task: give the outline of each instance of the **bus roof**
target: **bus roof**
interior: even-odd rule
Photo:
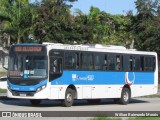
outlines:
[[[155,55],[158,53],[154,52],[141,51],[137,51],[136,49],[127,49],[127,48],[123,46],[114,45],[110,45],[94,44],[88,44],[72,45],[66,44],[56,43],[52,43],[46,42],[42,44],[45,45],[49,48],[47,49],[59,49],[66,50],[85,51],[103,52],[112,52],[121,53],[136,54],[142,54],[151,55]]]

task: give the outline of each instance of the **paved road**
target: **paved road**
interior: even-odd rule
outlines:
[[[29,100],[10,99],[5,99],[5,97],[1,96],[0,99],[0,111],[14,111],[12,110],[21,111],[59,111],[160,111],[160,98],[140,98],[132,99],[130,104],[126,105],[123,105],[115,104],[112,99],[109,99],[103,100],[98,104],[90,104],[84,100],[77,100],[75,101],[73,106],[71,107],[62,107],[60,101],[56,101],[44,100],[42,101],[41,105],[37,106],[32,106],[29,101]]]
[[[85,115],[90,114],[90,110],[91,111],[95,112],[91,114],[95,114],[99,112],[112,111],[116,112],[117,111],[120,113],[124,111],[159,111],[158,114],[160,114],[160,98],[140,98],[132,99],[130,104],[126,105],[123,105],[115,104],[112,99],[109,99],[103,100],[98,104],[90,104],[84,100],[77,100],[75,101],[73,106],[71,107],[62,107],[60,101],[57,101],[43,100],[41,105],[37,106],[32,106],[29,101],[30,100],[9,99],[6,99],[6,97],[4,96],[0,96],[0,113],[6,111],[18,111],[22,112],[24,111],[33,112],[47,111],[51,111],[51,113],[49,113],[48,112],[42,115],[43,116],[47,114],[50,114],[52,117],[52,113],[53,113],[55,118],[59,120],[83,120],[89,120],[90,118],[81,117],[79,118],[73,115],[77,114],[78,117],[80,114]],[[64,113],[66,112],[70,112],[69,115],[70,113],[69,117],[66,118],[66,117],[68,113]],[[42,118],[40,119],[45,120],[46,120],[46,118]],[[11,120],[16,120],[18,119],[16,118],[15,118]],[[27,120],[27,118],[23,118],[23,119],[23,120]],[[21,120],[22,118],[18,118],[19,119]],[[40,120],[38,117],[37,120]],[[51,118],[47,118],[48,119],[53,119]],[[61,116],[60,118],[57,116]],[[81,112],[83,113],[79,113],[79,112]]]

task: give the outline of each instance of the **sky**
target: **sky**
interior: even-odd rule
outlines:
[[[75,9],[80,9],[84,14],[88,14],[91,6],[97,7],[102,11],[104,11],[111,14],[125,14],[128,12],[126,11],[132,10],[134,14],[136,14],[135,3],[133,3],[137,0],[78,0],[78,1],[71,3],[66,2],[68,3],[66,4],[70,4],[74,6],[71,9],[71,13],[74,14],[75,14]],[[30,0],[33,2],[36,0]],[[37,0],[39,1],[41,0]]]
[[[133,3],[137,0],[79,0],[76,2],[70,4],[74,6],[71,8],[71,12],[74,14],[75,9],[77,9],[77,8],[81,10],[82,12],[86,14],[89,13],[90,7],[92,6],[97,7],[102,11],[104,11],[111,14],[125,14],[128,12],[126,11],[132,10],[134,14],[136,14],[135,3]]]

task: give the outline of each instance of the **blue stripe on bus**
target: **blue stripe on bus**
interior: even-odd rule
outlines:
[[[8,81],[7,82],[7,83],[9,86],[11,90],[20,91],[29,91],[27,92],[32,91],[36,91],[38,87],[39,89],[39,87],[44,85],[47,84],[48,79],[47,81],[47,79],[43,81],[36,85],[26,86],[19,85],[15,85],[11,83]]]
[[[126,84],[126,72],[107,72],[89,71],[64,71],[61,77],[56,79],[51,82],[52,85],[66,85],[70,84],[85,85],[98,85],[111,84],[115,85]],[[128,72],[128,77],[127,79],[133,83],[131,84],[154,84],[154,72]]]
[[[67,85],[71,84],[80,85],[108,85],[106,84],[115,85],[122,85],[126,84],[126,72],[108,72],[84,71],[64,71],[61,77],[60,77],[56,79],[51,82],[52,85]],[[132,82],[136,85],[141,84],[154,84],[154,72],[129,72],[128,75],[128,80]],[[25,86],[15,85],[7,81],[10,88],[10,89],[18,91],[36,91],[38,87],[42,86],[46,84],[48,80],[47,79],[36,85],[30,86]]]

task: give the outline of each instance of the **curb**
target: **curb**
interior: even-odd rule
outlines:
[[[0,93],[0,100],[7,100],[8,98],[7,97],[7,93]]]
[[[7,93],[0,93],[0,97],[5,96],[7,96]]]

